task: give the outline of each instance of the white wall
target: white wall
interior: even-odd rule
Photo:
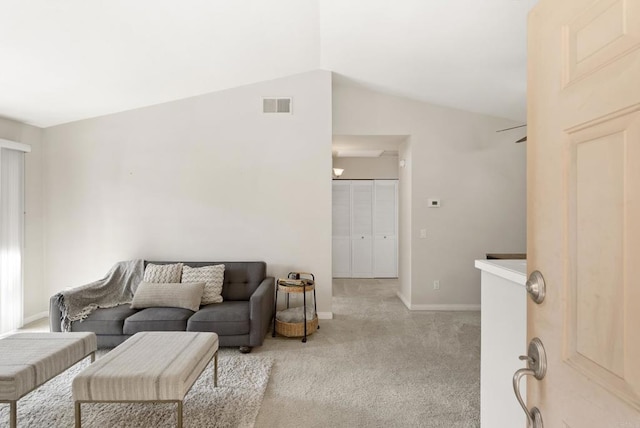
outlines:
[[[398,179],[398,156],[383,156],[375,158],[362,158],[352,157],[347,158],[333,157],[333,168],[343,168],[344,171],[340,179],[350,180],[353,179]]]
[[[42,129],[27,125],[16,121],[0,118],[0,138],[31,145],[31,152],[25,154],[25,231],[24,276],[23,280],[24,288],[24,304],[23,311],[25,320],[29,322],[49,309],[47,303],[42,297],[45,293],[43,283],[43,272],[42,265],[43,261],[42,206]]]
[[[203,261],[262,260],[267,262],[269,274],[278,277],[292,270],[310,271],[317,275],[318,312],[331,312],[331,73],[324,71],[315,71],[281,79],[49,128],[44,131],[45,151],[44,169],[46,250],[45,257],[47,297],[65,287],[77,286],[99,278],[117,261],[128,259]],[[293,96],[293,115],[265,115],[261,113],[261,96]]]
[[[473,259],[484,258],[486,252],[526,252],[526,226],[525,144],[514,144],[523,131],[499,133],[494,131],[514,125],[512,121],[428,104],[403,98],[386,95],[355,86],[336,84],[333,89],[333,133],[343,135],[410,135],[409,141],[410,158],[405,174],[410,174],[410,187],[401,188],[401,223],[410,215],[410,255],[406,250],[407,243],[401,239],[401,256],[411,260],[400,260],[401,294],[409,306],[416,309],[475,308],[480,304],[480,277],[474,266]],[[440,198],[443,206],[437,209],[427,207],[427,198]],[[440,291],[433,290],[433,280],[440,280]],[[427,229],[427,239],[420,239],[420,229]],[[402,200],[407,191],[411,191],[411,202]],[[405,275],[410,268],[410,286]],[[406,151],[400,157],[409,157]]]

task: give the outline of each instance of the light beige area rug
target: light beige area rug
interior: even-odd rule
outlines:
[[[213,387],[213,361],[205,370],[186,397],[184,404],[184,427],[253,427],[260,408],[273,363],[273,358],[247,354],[240,354],[235,348],[222,349],[219,354],[218,388]],[[72,400],[71,385],[73,377],[89,364],[90,360],[86,359],[21,399],[18,403],[18,427],[32,428],[49,427],[61,428],[74,426],[74,405]],[[155,404],[141,403],[122,404],[118,403],[82,404],[82,426],[87,428],[94,427],[176,427],[176,404],[166,403]],[[0,427],[9,427],[9,404],[0,404]]]

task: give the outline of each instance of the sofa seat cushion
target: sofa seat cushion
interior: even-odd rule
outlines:
[[[187,320],[195,313],[189,309],[168,307],[155,307],[144,309],[131,316],[125,320],[123,331],[125,335],[132,335],[139,332],[146,331],[186,331]]]
[[[249,301],[224,301],[226,302],[212,304],[204,306],[189,319],[187,326],[188,331],[214,332],[222,336],[248,334],[250,330],[249,309]]]
[[[99,308],[95,310],[85,319],[81,321],[75,321],[71,323],[71,332],[93,332],[98,335],[119,335],[123,334],[123,327],[125,319],[137,313],[137,309],[131,309],[129,304],[125,304],[110,308]]]

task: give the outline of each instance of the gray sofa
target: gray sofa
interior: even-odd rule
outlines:
[[[197,331],[214,332],[218,334],[220,346],[239,347],[241,352],[249,352],[253,346],[261,346],[270,326],[274,309],[274,277],[266,277],[266,262],[182,262],[190,267],[198,267],[221,263],[225,265],[224,280],[222,292],[224,302],[201,306],[197,312],[182,308],[164,307],[133,309],[127,304],[111,308],[98,308],[84,320],[71,322],[71,332],[96,332],[98,348],[105,348],[117,346],[133,334],[143,331]],[[61,331],[61,314],[54,295],[50,300],[50,331]],[[177,262],[144,262],[156,264],[165,264]]]

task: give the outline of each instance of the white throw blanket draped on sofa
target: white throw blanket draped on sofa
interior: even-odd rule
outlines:
[[[58,305],[61,311],[61,325],[62,331],[70,331],[71,322],[84,319],[90,315],[96,308],[108,308],[131,302],[136,287],[142,281],[144,273],[144,260],[130,260],[116,263],[104,278],[82,286],[60,292],[56,296]]]

